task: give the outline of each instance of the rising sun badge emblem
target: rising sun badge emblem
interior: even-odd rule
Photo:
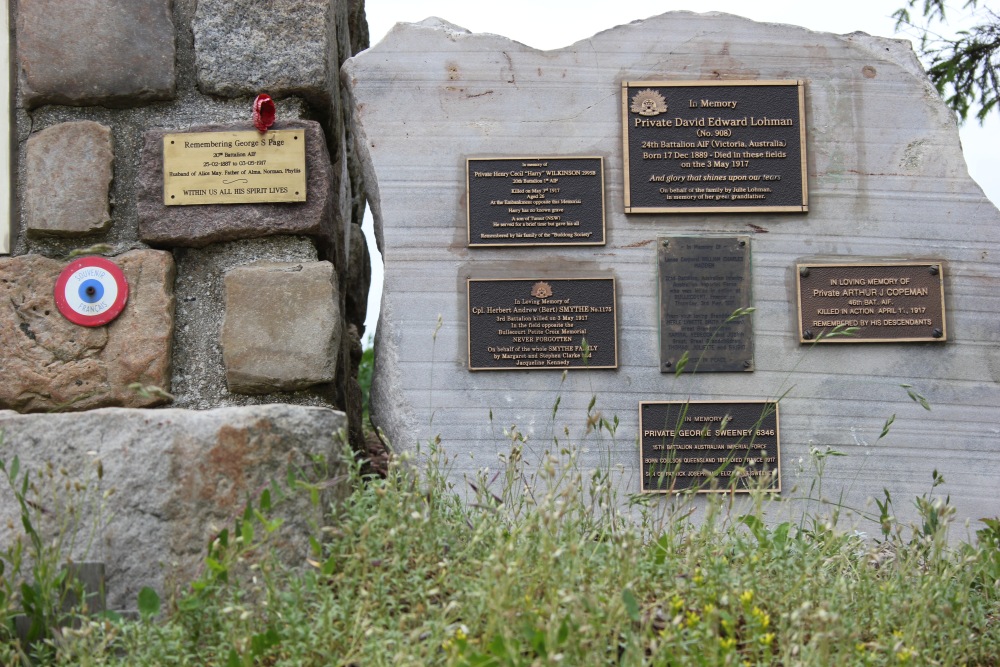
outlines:
[[[636,93],[632,99],[631,106],[631,112],[639,114],[643,116],[655,116],[668,110],[667,104],[663,96],[657,92],[651,89],[645,89]]]
[[[531,293],[535,298],[544,299],[549,297],[553,294],[551,286],[547,282],[541,281],[534,285]]]

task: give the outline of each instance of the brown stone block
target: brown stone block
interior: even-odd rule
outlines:
[[[48,128],[31,136],[26,143],[26,175],[24,193],[25,224],[28,234],[35,235],[76,236],[104,230],[111,224],[108,191],[112,178],[114,157],[111,129],[93,121],[65,122]]]
[[[56,308],[53,292],[56,279],[67,263],[35,255],[0,259],[0,378],[0,407],[25,412],[84,410],[107,406],[146,407],[165,403],[166,399],[156,396],[144,398],[127,387],[133,383],[157,386],[169,392],[171,351],[174,320],[174,261],[169,253],[151,250],[134,250],[113,259],[126,276],[130,291],[128,302],[120,316],[106,326],[90,328],[72,324]]]
[[[155,100],[171,99],[175,93],[175,40],[169,0],[19,0],[17,8],[17,30],[19,78],[25,106],[30,108],[46,104],[130,106]]]
[[[316,238],[323,248],[333,248],[336,244],[335,223],[333,209],[334,191],[331,185],[333,176],[331,163],[323,132],[318,123],[311,121],[292,121],[275,123],[272,130],[301,128],[305,130],[307,200],[302,203],[233,204],[166,206],[163,202],[163,187],[164,183],[162,142],[164,134],[178,132],[246,131],[253,129],[248,121],[240,124],[199,126],[176,130],[155,129],[146,133],[137,185],[137,204],[140,239],[153,245],[201,247],[216,242],[276,235],[306,235]]]
[[[228,387],[231,392],[252,394],[302,389],[320,383],[332,382],[335,378],[342,326],[335,272],[331,262],[284,263],[262,262],[230,270],[225,277],[225,318],[221,338]]]

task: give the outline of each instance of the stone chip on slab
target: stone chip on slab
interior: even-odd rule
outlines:
[[[54,298],[54,284],[67,263],[33,254],[0,259],[0,408],[26,412],[88,410],[105,406],[149,407],[168,401],[161,395],[143,396],[128,387],[135,382],[169,391],[174,317],[174,262],[170,253],[152,250],[134,250],[111,259],[121,268],[129,285],[129,299],[122,313],[106,326],[86,327],[73,324],[57,310]]]
[[[228,389],[232,392],[251,394],[295,390],[334,381],[342,330],[336,274],[330,261],[314,262],[262,262],[229,270],[225,276],[225,317],[221,338]]]
[[[136,193],[140,237],[144,242],[158,246],[202,247],[216,242],[276,235],[305,235],[315,238],[319,246],[330,249],[337,246],[336,224],[334,210],[333,172],[324,134],[319,124],[313,121],[277,122],[271,129],[282,130],[302,128],[305,132],[305,152],[307,201],[299,203],[281,203],[169,206],[163,204],[164,168],[162,142],[165,134],[179,132],[220,132],[249,131],[255,128],[248,122],[242,124],[197,126],[180,129],[154,129],[145,133]]]
[[[140,410],[109,408],[71,415],[24,415],[0,410],[0,460],[10,462],[16,454],[41,491],[37,504],[58,513],[60,501],[51,497],[45,470],[50,463],[58,482],[63,481],[62,469],[88,489],[68,498],[84,510],[77,527],[76,549],[67,558],[105,562],[108,609],[135,609],[138,592],[147,585],[155,588],[165,600],[201,573],[209,544],[223,528],[231,528],[249,500],[259,507],[259,497],[266,487],[277,485],[286,493],[289,468],[325,489],[319,506],[312,506],[306,493],[281,502],[273,489],[274,515],[286,519],[276,536],[275,549],[288,565],[301,566],[309,555],[309,521],[321,526],[331,503],[347,494],[338,432],[347,427],[344,414],[325,408],[275,404],[199,411],[174,409]],[[8,544],[21,526],[10,487],[0,485],[0,544]],[[54,536],[53,527],[45,515],[35,518],[47,540]],[[103,493],[115,491],[103,501],[103,517],[94,513]],[[97,479],[96,463],[100,461],[104,477]]]
[[[25,105],[30,108],[44,104],[130,106],[157,100],[171,99],[175,93],[175,42],[170,0],[20,0],[17,4],[17,59],[21,89]]]
[[[92,121],[58,123],[33,135],[26,141],[26,169],[24,195],[25,230],[32,235],[54,235],[67,236],[82,235],[107,229],[111,222],[108,191],[111,182],[114,156],[111,128]]]

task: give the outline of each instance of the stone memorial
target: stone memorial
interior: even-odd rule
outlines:
[[[529,466],[570,435],[583,469],[611,468],[622,498],[643,490],[647,456],[640,452],[640,405],[668,402],[780,403],[781,447],[763,455],[778,467],[781,495],[804,495],[812,478],[809,452],[832,448],[848,454],[827,464],[823,488],[846,506],[863,512],[887,485],[898,499],[927,493],[935,469],[943,476],[959,521],[999,514],[995,411],[1000,403],[1000,291],[1000,214],[966,173],[954,116],[940,101],[907,42],[861,34],[835,35],[719,14],[675,12],[612,28],[576,44],[545,53],[496,35],[474,34],[439,19],[397,25],[379,44],[347,61],[342,70],[351,95],[354,130],[385,264],[385,289],[377,333],[373,418],[399,452],[440,436],[458,489],[485,467],[493,471],[511,445],[495,426],[516,427]],[[567,275],[606,275],[616,280],[618,354],[616,369],[470,370],[468,278],[542,278],[549,283]],[[467,169],[469,159],[585,155],[604,159],[606,245],[595,247],[469,247]],[[664,372],[661,363],[658,240],[685,237],[750,239],[753,249],[746,278],[749,299],[732,302],[752,315],[753,328],[734,339],[754,372]],[[941,338],[908,336],[875,344],[815,345],[800,340],[800,319],[826,319],[810,304],[799,307],[799,265],[887,262],[947,266],[939,278],[947,308],[927,317],[942,328]],[[626,129],[638,119],[692,120],[676,138],[665,125],[631,143]],[[899,302],[880,319],[924,319],[923,304]],[[747,90],[778,82],[790,95],[750,101]],[[676,322],[694,346],[706,340],[693,322]],[[717,302],[727,290],[696,280],[707,301]],[[630,109],[659,106],[660,94],[669,111],[648,117]],[[749,135],[750,117],[781,120],[760,126],[761,136]],[[725,178],[713,187],[689,177],[707,174]],[[731,175],[760,175],[759,185],[728,180]],[[593,431],[597,412],[618,427]],[[705,462],[684,480],[708,477]],[[661,147],[661,143],[694,142],[693,148]],[[854,307],[830,297],[830,309]],[[661,457],[700,458],[676,450]],[[880,439],[883,425],[895,415],[889,434]],[[742,423],[719,431],[758,429]],[[724,448],[702,458],[727,458]],[[906,520],[907,502],[895,507]],[[876,270],[872,278],[896,277]]]
[[[196,576],[212,537],[273,480],[285,480],[289,465],[305,468],[322,458],[331,464],[313,480],[330,492],[331,503],[343,492],[341,431],[357,452],[367,452],[358,373],[371,266],[360,226],[366,193],[347,123],[340,64],[368,44],[363,1],[299,0],[261,5],[253,0],[20,0],[11,4],[12,129],[10,256],[0,260],[0,461],[22,460],[24,470],[92,471],[95,455],[103,460],[106,482],[119,490],[107,503],[116,517],[102,527],[92,514],[82,520],[94,528],[92,557],[106,564],[109,608],[135,609],[137,590],[150,584],[165,598]],[[288,513],[288,533],[276,534],[288,563],[301,565],[308,550],[302,506]],[[0,490],[0,546],[24,535],[10,488]],[[262,135],[253,120],[255,101],[262,92],[273,96],[276,119]],[[165,136],[188,139],[181,156],[164,152]],[[59,515],[64,531],[73,521]]]

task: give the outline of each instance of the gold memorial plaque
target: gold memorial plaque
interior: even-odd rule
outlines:
[[[947,338],[944,290],[944,267],[941,261],[888,261],[867,263],[801,263],[796,266],[797,271],[800,343],[946,342]]]
[[[163,141],[164,169],[164,205],[232,204],[288,202],[306,202],[305,132],[301,129],[269,131],[262,134],[256,131],[165,134]]]
[[[757,489],[776,493],[781,491],[778,402],[772,401],[641,401],[639,407],[641,478],[642,493],[713,492],[746,492]]]

